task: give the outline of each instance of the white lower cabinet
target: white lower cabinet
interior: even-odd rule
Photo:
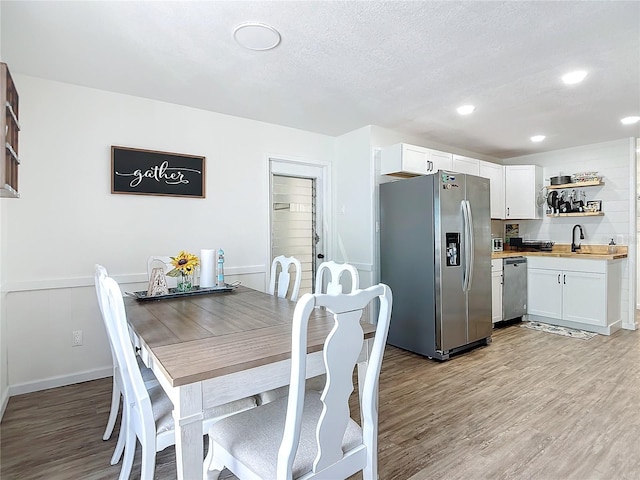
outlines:
[[[529,319],[575,328],[579,328],[609,335],[621,327],[620,291],[622,276],[622,260],[603,260],[556,258],[528,257],[528,311]]]
[[[502,321],[502,305],[503,271],[503,263],[502,259],[492,259],[492,266],[492,323],[496,323]]]

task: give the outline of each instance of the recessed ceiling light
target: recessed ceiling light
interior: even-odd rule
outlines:
[[[461,115],[468,115],[474,112],[475,108],[475,106],[471,105],[463,105],[457,108],[457,112]]]
[[[640,116],[631,116],[620,119],[622,124],[629,125],[634,124],[640,121]]]
[[[563,82],[568,85],[575,84],[579,83],[583,81],[587,75],[587,72],[582,70],[574,71],[566,74],[562,76]]]
[[[254,22],[246,22],[235,27],[234,32],[234,38],[238,44],[248,49],[258,51],[263,51],[272,49],[279,45],[281,38],[280,33],[273,27],[264,23]]]
[[[536,135],[531,137],[530,136],[530,140],[535,143],[543,141],[546,138],[545,135]]]

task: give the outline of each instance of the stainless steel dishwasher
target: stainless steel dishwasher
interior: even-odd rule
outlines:
[[[503,320],[509,320],[521,317],[526,314],[527,308],[527,266],[526,257],[512,257],[503,259],[503,316]]]

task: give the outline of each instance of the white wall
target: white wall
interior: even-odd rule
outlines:
[[[6,274],[4,248],[6,244],[6,233],[7,235],[6,220],[7,216],[6,212],[8,203],[17,199],[4,198],[0,198],[0,417],[1,419],[8,400],[8,370],[7,351],[6,316],[5,307],[6,303],[5,298],[5,282]]]
[[[637,160],[640,155],[640,138],[636,140],[636,213],[636,258],[640,258],[640,243],[638,240],[640,237],[640,164]],[[640,269],[636,268],[636,308],[640,309]]]
[[[373,193],[374,185],[372,180],[370,136],[371,127],[367,126],[344,135],[337,138],[336,157],[333,170],[334,178],[334,229],[335,261],[348,262],[358,267],[361,287],[365,288],[375,283],[373,272],[374,263],[373,208]]]
[[[332,161],[334,153],[335,138],[141,98],[126,96],[14,74],[21,98],[21,200],[1,202],[7,217],[5,237],[0,249],[4,279],[8,356],[8,382],[11,395],[109,374],[111,359],[93,292],[93,267],[96,262],[104,264],[126,290],[145,287],[147,255],[174,254],[183,249],[197,253],[202,248],[222,247],[225,251],[225,272],[253,287],[265,289],[267,259],[265,255],[269,229],[263,206],[268,199],[268,177],[267,152],[308,161]],[[110,194],[110,145],[117,145],[206,156],[206,199]],[[84,347],[71,347],[71,331],[79,329],[84,331]]]
[[[5,293],[4,289],[5,277],[5,259],[3,254],[4,250],[6,230],[6,203],[13,199],[0,198],[0,419],[2,418],[8,399],[7,345],[5,303]],[[0,44],[0,52],[2,50]]]
[[[542,166],[545,180],[562,172],[567,175],[583,171],[597,171],[604,176],[604,186],[584,188],[588,200],[602,200],[602,209],[606,215],[599,217],[545,217],[541,220],[513,221],[520,224],[520,234],[533,240],[547,240],[570,245],[572,227],[576,224],[582,225],[585,235],[584,244],[607,244],[611,238],[620,239],[618,243],[629,246],[629,255],[623,271],[622,306],[624,328],[635,328],[635,319],[632,311],[635,305],[632,293],[636,291],[631,287],[635,282],[636,237],[634,204],[636,177],[635,150],[633,138],[582,146],[505,160],[505,164],[533,164]]]

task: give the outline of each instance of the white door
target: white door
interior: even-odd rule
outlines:
[[[272,158],[270,162],[270,226],[269,269],[273,258],[279,255],[294,256],[301,262],[302,267],[301,284],[298,298],[305,293],[312,293],[317,267],[323,260],[326,253],[324,249],[326,233],[324,218],[326,191],[325,166],[300,163]]]

